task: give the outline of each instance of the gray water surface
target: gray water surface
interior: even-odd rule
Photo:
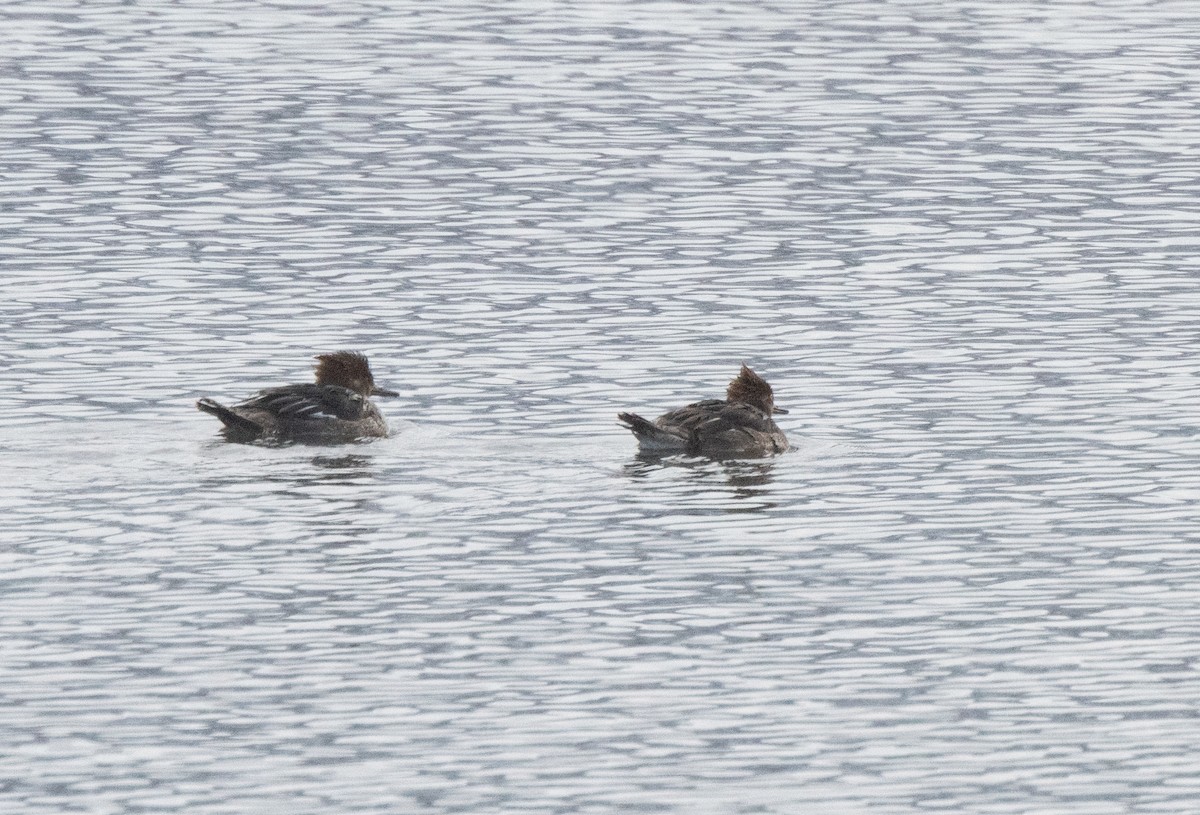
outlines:
[[[1192,813],[1200,810],[1200,446],[1196,408],[1200,380],[1199,17],[1187,2],[556,2],[29,2],[0,8],[0,507],[0,811],[23,815],[403,813],[772,813]],[[311,354],[343,348],[368,352],[378,380],[403,395],[381,403],[396,433],[370,444],[273,448],[224,444],[195,399],[238,400],[263,387],[308,379]],[[617,411],[659,412],[720,393],[744,360],[773,383],[795,451],[764,461],[640,460]]]

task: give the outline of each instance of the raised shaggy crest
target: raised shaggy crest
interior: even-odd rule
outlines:
[[[727,389],[727,401],[731,403],[741,403],[753,405],[769,415],[774,412],[773,390],[767,382],[743,362],[739,374],[730,382]]]
[[[376,386],[367,359],[362,353],[349,351],[340,351],[316,356],[317,363],[314,367],[317,384],[335,384],[368,396]]]

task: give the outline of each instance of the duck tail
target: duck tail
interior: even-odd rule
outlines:
[[[210,398],[205,397],[197,401],[196,405],[199,410],[215,416],[222,422],[225,428],[231,431],[255,437],[263,433],[263,428],[258,424]]]
[[[666,453],[684,451],[687,446],[687,440],[662,428],[650,421],[634,413],[618,413],[618,419],[636,436],[643,451]]]

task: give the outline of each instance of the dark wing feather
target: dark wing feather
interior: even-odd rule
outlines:
[[[715,413],[728,404],[723,400],[704,400],[666,413],[656,419],[655,424],[692,434],[698,426],[703,424],[715,415]]]
[[[776,429],[773,420],[763,411],[756,407],[743,403],[730,403],[723,400],[704,400],[670,412],[658,418],[656,424],[678,426],[694,436],[697,433],[718,433],[735,428],[761,431],[769,433]]]
[[[675,411],[663,417],[660,421],[671,421],[687,431],[689,449],[710,453],[741,451],[754,448],[767,442],[776,447],[772,435],[777,429],[773,421],[765,412],[756,407],[743,403],[731,403],[720,400],[708,400]]]
[[[732,429],[741,429],[769,433],[776,429],[772,419],[762,410],[754,406],[743,403],[722,403],[721,408],[710,415],[707,420],[701,426],[707,432],[722,432]]]
[[[359,417],[361,411],[354,408],[353,392],[335,385],[302,384],[279,387],[265,390],[237,406],[241,408],[264,410],[288,420],[316,420],[332,418],[353,420]]]

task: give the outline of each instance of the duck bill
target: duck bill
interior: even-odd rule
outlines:
[[[385,397],[398,397],[400,394],[396,391],[375,386],[372,386],[371,395]]]
[[[786,409],[775,406],[773,406],[772,412],[776,414],[786,414],[790,412]]]

